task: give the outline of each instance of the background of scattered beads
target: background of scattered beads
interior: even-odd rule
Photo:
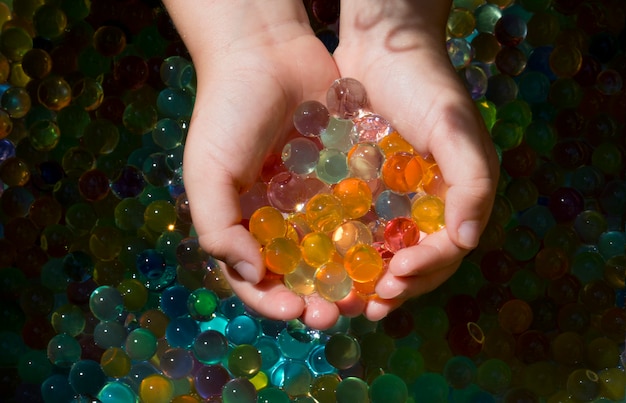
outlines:
[[[623,81],[626,75],[626,4],[620,0],[455,0],[448,20],[449,56],[483,115],[502,160],[501,181],[491,219],[476,251],[467,257],[455,275],[436,291],[404,305],[380,323],[344,318],[324,333],[308,329],[298,322],[276,322],[257,317],[232,296],[214,261],[198,249],[181,180],[182,148],[194,100],[194,69],[167,15],[156,1],[18,0],[0,3],[0,178],[3,184],[0,200],[0,394],[4,401],[33,402],[93,401],[110,402],[289,401],[358,402],[533,402],[624,401],[626,382],[622,359],[626,324],[624,305],[626,184],[624,163],[626,103]],[[315,32],[331,51],[336,45],[337,1],[305,0]]]

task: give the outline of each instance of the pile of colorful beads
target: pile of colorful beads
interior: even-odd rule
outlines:
[[[335,81],[326,94],[329,108],[317,101],[305,101],[296,110],[293,118],[295,129],[301,134],[285,143],[280,160],[273,155],[269,156],[254,192],[266,188],[268,205],[258,208],[251,216],[248,223],[249,230],[261,244],[265,265],[273,274],[282,275],[287,287],[300,294],[307,295],[314,292],[331,301],[343,299],[353,289],[365,296],[373,294],[375,284],[385,269],[386,262],[400,249],[418,244],[421,233],[429,234],[444,227],[444,203],[437,194],[443,194],[445,185],[437,164],[429,158],[423,158],[415,153],[412,146],[380,115],[367,112],[367,92],[356,79],[342,78]]]
[[[328,331],[310,330],[297,321],[285,323],[258,317],[233,296],[215,261],[198,247],[181,178],[182,149],[195,97],[194,68],[165,11],[153,0],[15,0],[0,2],[0,372],[0,400],[20,403],[101,401],[105,403],[166,402],[452,402],[457,403],[620,402],[625,400],[626,376],[624,370],[626,241],[625,226],[626,203],[625,158],[626,3],[620,0],[454,0],[448,22],[448,50],[451,61],[478,106],[502,158],[501,180],[492,215],[479,245],[445,284],[428,294],[408,302],[378,323],[343,317]],[[332,52],[336,44],[337,0],[305,0],[316,33]],[[288,210],[286,237],[303,224],[302,215]],[[283,164],[279,154],[261,175],[268,184],[275,175],[272,167]],[[337,184],[316,178],[314,182],[330,196]],[[385,216],[376,207],[382,189],[369,187],[376,215]],[[371,238],[384,246],[384,228],[376,226]],[[341,120],[329,115],[329,125],[342,133]],[[374,223],[372,212],[351,221]],[[308,138],[320,152],[324,137]],[[385,139],[400,139],[390,130]],[[245,210],[249,220],[255,209]]]

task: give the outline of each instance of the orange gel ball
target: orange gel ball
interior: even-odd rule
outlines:
[[[419,160],[412,155],[404,152],[399,152],[393,154],[387,158],[382,167],[382,177],[385,184],[389,189],[402,194],[408,193],[416,191],[422,179],[422,168]]]
[[[249,230],[262,246],[270,242],[273,238],[285,236],[287,228],[286,222],[281,212],[276,208],[269,206],[264,206],[255,211],[250,218],[249,223]]]
[[[365,215],[370,209],[372,202],[372,194],[371,190],[365,181],[357,178],[346,178],[334,186],[333,191],[333,195],[337,197],[340,201],[346,218],[351,219],[356,219]]]
[[[357,244],[348,250],[344,258],[344,266],[350,277],[356,282],[363,283],[372,281],[378,278],[382,272],[384,265],[382,258],[375,248],[370,245],[364,244]]]

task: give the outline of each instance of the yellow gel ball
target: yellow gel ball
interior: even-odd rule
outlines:
[[[327,234],[320,232],[314,232],[306,235],[303,239],[301,243],[302,256],[306,263],[314,267],[318,267],[330,260],[335,250],[332,240]]]
[[[298,244],[291,239],[283,237],[275,238],[266,245],[263,251],[263,255],[266,267],[274,273],[283,275],[293,272],[296,268],[301,259],[302,255]]]
[[[423,195],[412,202],[411,211],[412,218],[418,223],[420,230],[428,233],[432,233],[444,227],[445,223],[444,218],[444,203],[439,197],[432,195]]]
[[[110,347],[104,351],[101,357],[100,362],[103,371],[108,377],[120,378],[126,376],[129,372],[131,368],[131,360],[124,350],[118,347]]]

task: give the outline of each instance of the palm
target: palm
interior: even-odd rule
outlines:
[[[311,299],[306,308],[303,300],[289,291],[279,281],[263,279],[263,267],[258,245],[251,235],[240,225],[241,217],[239,194],[253,184],[268,152],[285,143],[285,138],[293,128],[292,115],[297,106],[305,100],[322,99],[329,86],[339,76],[334,61],[325,48],[309,30],[289,41],[264,47],[246,48],[228,54],[228,59],[207,67],[205,71],[199,74],[198,95],[185,150],[185,168],[185,185],[194,217],[194,224],[204,248],[227,263],[224,272],[235,292],[248,305],[266,316],[278,319],[291,319],[304,313],[304,320],[313,327],[326,327],[332,325],[338,316],[338,310],[334,305],[320,299]],[[257,269],[243,276],[239,261],[250,262]]]

